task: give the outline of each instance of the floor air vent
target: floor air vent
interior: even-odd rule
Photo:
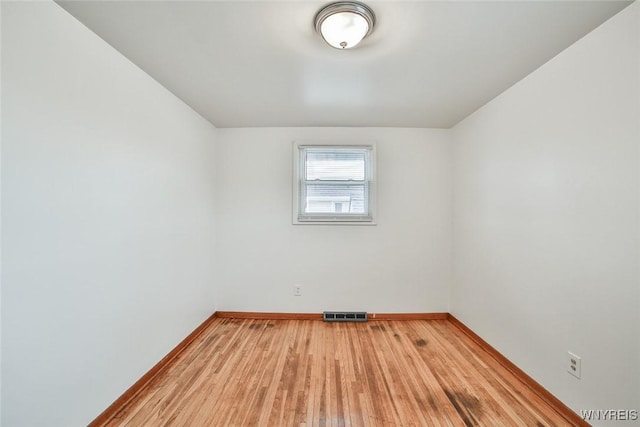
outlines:
[[[323,320],[329,322],[367,322],[367,312],[326,312],[326,310],[323,314]]]

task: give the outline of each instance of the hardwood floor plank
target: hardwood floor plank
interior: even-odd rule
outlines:
[[[425,426],[446,427],[483,426],[561,426],[572,425],[471,339],[447,320],[382,320],[364,323],[328,323],[312,320],[244,319],[220,318],[214,320],[177,358],[175,364],[152,380],[149,387],[103,425],[108,426],[353,426]]]

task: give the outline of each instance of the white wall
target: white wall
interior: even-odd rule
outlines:
[[[363,128],[260,128],[255,129],[219,129],[216,157],[216,181],[219,185],[216,218],[222,225],[218,232],[217,258],[219,262],[218,279],[221,283],[218,306],[224,310],[250,311],[315,312],[326,310],[365,310],[369,312],[447,312],[450,281],[450,167],[450,144],[448,130]],[[320,141],[377,141],[378,210],[376,226],[292,225],[292,144],[293,140]],[[301,284],[303,296],[293,297],[293,284]]]
[[[2,245],[0,244],[0,426],[2,423],[2,370],[1,368],[2,364],[2,261]],[[0,242],[2,241],[2,196],[1,198],[2,190],[2,137],[1,133],[2,123],[2,106],[5,102],[0,101]],[[1,29],[2,13],[3,8],[0,3],[0,47],[2,44],[2,33]],[[2,80],[2,56],[0,51],[0,84]],[[0,95],[2,91],[1,83],[0,85]]]
[[[454,258],[454,273],[451,304],[452,313],[573,409],[639,409],[640,395],[639,241],[640,47],[639,3],[635,3],[453,128],[454,146]],[[565,356],[568,349],[583,357],[581,381],[566,373]]]
[[[32,2],[2,3],[2,420],[4,426],[85,426],[214,311],[213,228],[214,203],[213,164],[215,129],[54,3]]]

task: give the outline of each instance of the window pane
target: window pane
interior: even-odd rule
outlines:
[[[367,214],[365,204],[367,189],[365,184],[306,184],[306,198],[305,202],[304,213],[331,213],[354,214]]]
[[[307,180],[365,180],[365,166],[367,151],[366,149],[339,149],[333,148],[323,149],[309,148],[306,153],[305,176]]]

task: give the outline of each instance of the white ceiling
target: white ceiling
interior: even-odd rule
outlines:
[[[217,127],[304,126],[377,126],[449,128],[547,61],[630,3],[626,1],[368,1],[378,20],[374,33],[355,49],[343,51],[327,46],[313,28],[313,16],[327,1],[264,1],[58,1],[60,5]]]

